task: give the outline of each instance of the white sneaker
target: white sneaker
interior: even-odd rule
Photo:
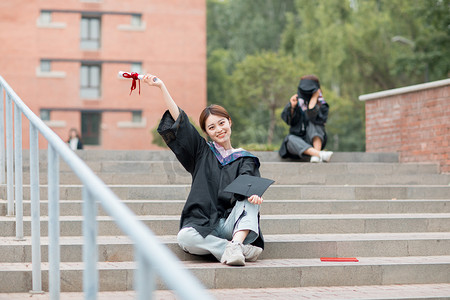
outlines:
[[[259,247],[248,244],[246,245],[242,245],[242,251],[246,261],[248,261],[252,262],[256,261],[260,254],[262,253],[263,249]]]
[[[328,162],[330,160],[333,153],[332,151],[320,151],[320,160],[324,162]]]
[[[245,264],[245,258],[243,252],[242,245],[239,243],[235,243],[230,241],[226,246],[226,247],[221,259],[221,263],[222,263],[233,266],[244,266]]]
[[[310,161],[312,163],[317,163],[321,162],[321,158],[317,156],[311,156]]]

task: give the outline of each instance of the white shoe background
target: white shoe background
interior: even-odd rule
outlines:
[[[321,162],[321,158],[317,156],[311,156],[310,162],[313,163],[317,163]]]
[[[320,151],[320,160],[324,162],[328,162],[330,160],[333,153],[332,151]]]

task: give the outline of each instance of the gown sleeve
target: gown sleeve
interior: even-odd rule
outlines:
[[[187,115],[182,109],[179,109],[180,113],[176,121],[173,119],[169,111],[165,112],[161,120],[157,130],[165,142],[175,155],[179,161],[188,172],[192,174],[194,172],[196,159],[207,145],[205,140],[199,133],[195,127],[191,124]]]
[[[328,103],[324,103],[320,105],[316,104],[316,106],[312,109],[308,109],[306,112],[307,115],[309,120],[313,123],[317,125],[324,125],[327,121],[329,109]]]

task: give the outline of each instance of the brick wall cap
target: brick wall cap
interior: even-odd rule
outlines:
[[[415,85],[399,88],[368,94],[360,95],[358,100],[362,101],[373,100],[391,96],[408,93],[423,90],[439,87],[450,85],[450,78],[447,79],[436,81]]]

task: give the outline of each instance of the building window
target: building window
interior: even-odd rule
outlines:
[[[52,68],[52,61],[50,60],[45,59],[41,59],[39,64],[36,68],[36,76],[42,78],[65,78],[67,74],[63,71],[53,71]]]
[[[142,64],[140,63],[133,63],[132,62],[130,71],[132,72],[141,73],[142,71]]]
[[[40,116],[41,120],[46,121],[50,121],[50,110],[46,109],[41,109],[40,112]]]
[[[100,138],[101,112],[81,112],[81,137],[85,145],[100,145]]]
[[[47,60],[41,60],[40,63],[40,71],[43,72],[51,72],[51,61]]]
[[[122,24],[118,25],[118,29],[120,30],[133,31],[143,31],[146,29],[146,25],[145,22],[143,22],[141,14],[131,14],[130,24]]]
[[[96,50],[100,48],[101,30],[101,17],[82,17],[81,22],[81,32],[80,37],[81,35],[81,49],[90,50]]]
[[[44,25],[48,25],[52,23],[52,15],[50,11],[41,11],[39,18],[39,20],[40,24]]]
[[[43,28],[65,28],[66,26],[66,24],[61,22],[53,22],[52,17],[52,12],[50,11],[43,10],[41,11],[36,23],[38,27]]]
[[[142,19],[141,15],[136,15],[136,14],[131,16],[131,25],[132,27],[136,27],[138,28],[142,26]]]
[[[101,92],[101,65],[93,65],[81,64],[80,80],[81,84],[80,93],[81,98],[92,99],[96,99],[100,98]]]
[[[133,111],[132,114],[132,122],[135,123],[141,123],[142,121],[142,111]]]

